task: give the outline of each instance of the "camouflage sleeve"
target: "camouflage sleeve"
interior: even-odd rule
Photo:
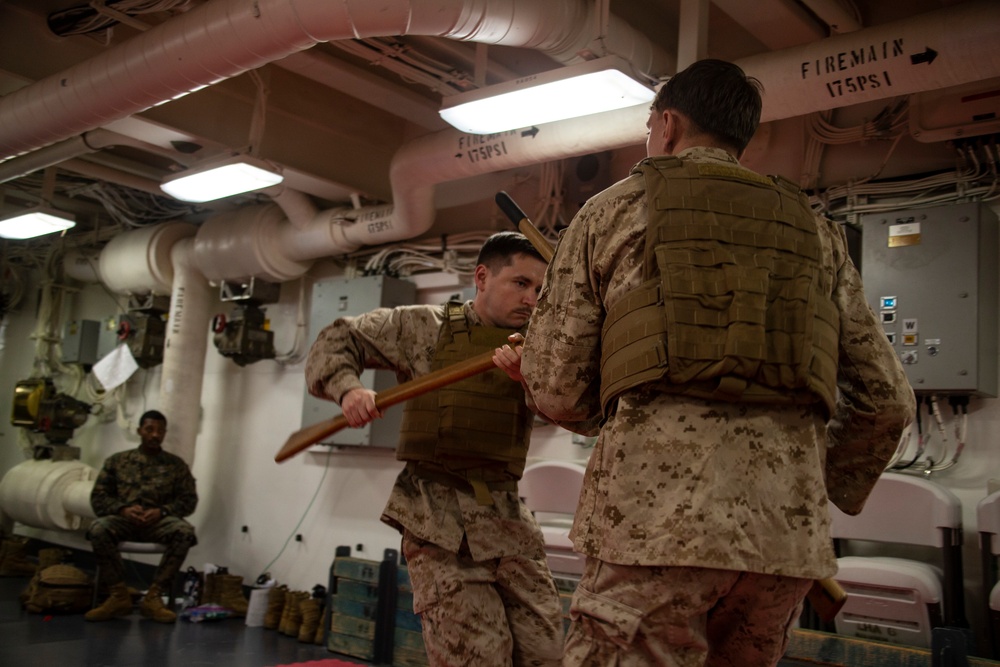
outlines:
[[[829,498],[841,510],[851,515],[859,513],[879,476],[883,473],[896,450],[903,431],[912,420],[915,412],[914,394],[899,360],[866,300],[860,276],[852,261],[843,250],[834,296],[841,318],[838,383],[839,393],[838,405],[829,425],[826,479]],[[842,229],[836,229],[841,250],[847,247]]]
[[[306,380],[308,389],[312,395],[338,402],[348,390],[364,387],[359,378],[363,369],[386,369],[396,371],[400,382],[427,371],[420,366],[428,365],[436,344],[444,311],[439,307],[440,314],[436,314],[431,306],[404,306],[391,309],[380,308],[356,317],[340,318],[322,330],[310,350],[306,363]]]
[[[126,504],[118,499],[117,486],[117,477],[114,458],[109,458],[105,462],[95,481],[90,498],[92,508],[98,517],[117,515]]]
[[[182,518],[186,517],[192,514],[196,508],[198,501],[195,479],[186,463],[182,460],[178,460],[174,476],[175,480],[173,485],[174,495],[173,499],[163,505],[162,510],[165,514]]]
[[[563,428],[586,435],[594,435],[598,432],[601,415],[599,392],[600,386],[600,344],[603,307],[597,288],[591,278],[588,232],[593,210],[585,206],[561,237],[552,261],[548,267],[537,305],[530,321],[522,356],[521,369],[529,408]]]

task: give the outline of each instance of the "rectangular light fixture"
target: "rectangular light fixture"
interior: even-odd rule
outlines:
[[[235,155],[219,160],[210,160],[204,163],[165,178],[160,187],[166,193],[179,200],[200,203],[275,186],[283,181],[283,176],[275,166],[263,160],[245,155]]]
[[[440,114],[444,120],[461,131],[474,134],[489,134],[619,109],[652,102],[655,92],[625,72],[633,71],[626,60],[617,56],[607,56],[579,64],[452,96],[445,98]]]
[[[76,225],[75,218],[71,215],[47,206],[39,206],[20,212],[6,215],[0,218],[0,237],[10,239],[22,240],[61,231],[72,228]]]

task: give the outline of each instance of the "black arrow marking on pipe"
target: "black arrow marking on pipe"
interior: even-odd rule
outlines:
[[[539,129],[534,126],[528,130],[522,131],[521,134],[522,137],[529,136],[533,138],[539,133]]]
[[[925,52],[915,54],[910,56],[911,64],[915,65],[924,63],[931,64],[937,56],[938,52],[929,47],[925,47]]]

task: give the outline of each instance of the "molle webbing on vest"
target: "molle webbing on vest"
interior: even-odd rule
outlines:
[[[606,411],[614,397],[629,388],[663,379],[657,388],[712,399],[786,403],[822,401],[831,412],[835,401],[839,314],[831,298],[833,275],[823,267],[822,247],[813,215],[799,189],[785,181],[769,179],[734,165],[700,164],[669,157],[645,159],[637,168],[645,175],[649,212],[643,284],[609,309],[602,335],[602,404]]]
[[[519,479],[523,470],[533,417],[527,407],[522,387],[497,369],[477,375],[410,400],[405,406],[397,459],[425,463],[447,475],[467,480],[480,496],[484,488],[506,489],[505,482]],[[503,345],[512,331],[498,328],[466,325],[462,304],[449,304],[431,370],[442,368]]]

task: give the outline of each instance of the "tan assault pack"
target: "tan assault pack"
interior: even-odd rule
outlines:
[[[71,565],[59,564],[47,567],[35,574],[22,596],[23,607],[30,613],[79,613],[87,610],[91,607],[93,589],[91,579],[86,573]]]

